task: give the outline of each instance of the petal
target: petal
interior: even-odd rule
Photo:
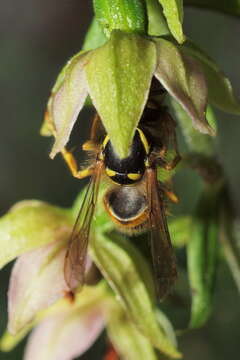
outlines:
[[[207,100],[207,87],[204,75],[198,62],[189,56],[183,55],[177,47],[169,41],[162,39],[155,40],[158,57],[158,64],[156,70],[155,75],[169,93],[172,96],[179,102],[192,119],[194,128],[203,133],[214,135],[214,132],[207,122],[205,115]]]
[[[64,279],[64,271],[63,273],[65,253],[66,252],[65,241],[69,236],[69,232],[66,232],[64,241],[53,243],[23,255],[16,261],[11,274],[9,291],[8,294],[8,307],[9,315],[8,330],[14,334],[21,330],[25,326],[33,319],[37,312],[48,307],[65,294],[69,289]]]
[[[113,31],[110,40],[102,47],[92,51],[88,64],[86,66],[86,71],[90,97],[102,120],[104,127],[109,135],[115,149],[120,157],[126,157],[128,153],[135,131],[147,99],[151,80],[156,64],[156,52],[154,43],[135,34],[122,33],[121,31]]]
[[[103,234],[99,231],[92,239],[90,244],[92,257],[103,274],[117,294],[120,300],[126,309],[129,316],[143,335],[148,338],[151,344],[167,355],[174,358],[180,358],[181,355],[169,340],[162,329],[159,325],[156,318],[155,309],[154,287],[151,272],[147,263],[139,251],[122,236],[115,233],[111,233],[111,237],[105,233]]]
[[[40,201],[31,200],[33,201],[24,201],[17,204],[5,215],[0,220],[0,246],[1,250],[0,255],[0,267],[2,267],[16,257],[28,251],[52,242],[60,237],[65,231],[71,227],[71,220],[67,211],[61,209]]]
[[[203,70],[205,74],[208,86],[208,90],[209,102],[223,111],[239,115],[240,113],[240,100],[235,94],[230,81],[221,70],[217,64],[201,49],[189,40],[183,44],[182,50],[187,54],[189,54],[198,60],[201,64]]]
[[[48,114],[55,127],[56,133],[54,134],[56,139],[50,156],[53,158],[57,153],[61,151],[68,141],[72,129],[77,119],[79,113],[83,106],[87,96],[87,86],[85,77],[84,66],[88,60],[88,53],[81,53],[72,58],[65,68],[60,80],[58,80],[53,90],[49,103]]]
[[[48,318],[37,327],[30,336],[25,353],[24,360],[71,360],[81,355],[91,346],[102,331],[104,327],[104,320],[101,309],[96,308],[88,310],[79,315],[77,312],[70,314],[60,314]]]

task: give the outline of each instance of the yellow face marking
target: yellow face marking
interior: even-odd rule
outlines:
[[[138,127],[137,130],[139,132],[140,138],[144,146],[145,150],[147,154],[149,153],[150,149],[148,142],[143,132]]]
[[[134,180],[132,181],[139,180],[141,178],[141,174],[137,173],[128,173],[127,176],[129,179]]]
[[[114,177],[116,175],[116,171],[112,170],[108,168],[106,168],[106,174],[110,177]]]
[[[106,135],[105,139],[104,140],[102,146],[103,146],[103,150],[106,146],[108,141],[110,140],[109,135]]]

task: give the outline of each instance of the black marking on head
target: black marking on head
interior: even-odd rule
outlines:
[[[146,150],[140,136],[138,131],[136,131],[130,150],[129,154],[126,158],[120,159],[115,152],[110,140],[108,140],[103,150],[105,167],[112,170],[116,172],[116,176],[111,176],[111,179],[115,182],[122,185],[132,184],[140,180],[145,171],[145,160],[147,156]],[[142,175],[136,180],[131,179],[126,175],[130,173],[138,174]]]

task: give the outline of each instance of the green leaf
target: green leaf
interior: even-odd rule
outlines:
[[[151,272],[145,260],[136,248],[131,245],[129,241],[122,236],[112,233],[108,235],[101,233],[98,228],[90,244],[91,250],[91,254],[98,267],[113,289],[116,291],[130,318],[135,324],[141,333],[149,339],[152,344],[165,354],[175,358],[181,357],[180,353],[176,350],[158,324],[156,319],[155,308],[154,286]]]
[[[157,39],[155,40],[157,51],[157,65],[155,75],[173,98],[178,101],[191,118],[194,128],[203,133],[214,135],[214,131],[209,125],[205,117],[205,113],[207,104],[207,87],[204,75],[202,72],[198,62],[191,57],[182,54],[176,45],[164,39]]]
[[[181,48],[185,54],[189,54],[195,58],[200,62],[205,75],[208,87],[208,94],[209,102],[213,105],[226,112],[236,114],[240,114],[240,101],[235,95],[230,81],[222,72],[216,63],[203,51],[192,42],[193,41],[187,40]]]
[[[89,27],[83,43],[82,50],[86,51],[94,49],[103,45],[107,40],[106,36],[104,35],[103,31],[96,18],[97,17],[94,17]]]
[[[216,184],[216,190],[211,187],[207,188],[203,194],[198,206],[197,211],[192,223],[191,230],[191,241],[188,242],[187,249],[188,273],[192,296],[191,314],[191,318],[189,326],[192,328],[197,328],[203,326],[206,322],[211,314],[213,297],[213,288],[215,283],[215,279],[218,253],[218,235],[219,231],[218,216],[217,210],[218,206],[219,187]]]
[[[184,5],[196,6],[199,7],[209,9],[226,13],[232,15],[239,16],[240,14],[240,0],[184,0]]]
[[[119,30],[129,32],[146,33],[147,21],[146,12],[143,0],[95,0],[93,1],[96,17],[104,32],[107,37],[110,37],[110,35],[113,30]]]
[[[119,31],[114,31],[109,41],[103,46],[93,51],[86,66],[87,80],[91,99],[100,116],[106,130],[118,155],[122,158],[127,156],[136,128],[146,102],[152,77],[156,64],[156,50],[153,42],[145,39],[137,35],[123,33]]]
[[[107,329],[108,335],[113,345],[117,352],[123,359],[134,360],[157,360],[158,358],[154,349],[152,345],[147,338],[140,333],[137,329],[134,324],[129,318],[126,312],[116,303],[112,310],[111,315],[108,319],[107,324]]]
[[[192,127],[191,120],[189,116],[183,109],[175,100],[171,98],[170,100],[170,104],[180,125],[186,142],[190,150],[207,156],[215,154],[215,144],[214,139],[206,134],[202,134],[200,133]],[[210,118],[209,122],[212,126],[214,130],[216,127],[214,124],[214,114],[212,109],[207,111],[207,115],[208,119]]]
[[[163,8],[163,12],[166,18],[168,25],[169,28],[174,38],[181,44],[185,41],[185,37],[183,33],[182,25],[183,19],[183,1],[181,0],[159,0],[159,2],[162,6]]]
[[[37,248],[55,241],[61,236],[61,234],[71,227],[71,221],[67,211],[55,207],[43,202],[31,200],[33,201],[23,201],[14,206],[9,212],[0,219],[0,245],[1,249],[0,258],[0,267],[2,267],[9,262],[18,256],[26,252]]]
[[[170,34],[165,18],[162,12],[162,8],[158,1],[159,0],[146,0],[147,11],[148,17],[148,35],[155,36],[161,36],[163,35]]]

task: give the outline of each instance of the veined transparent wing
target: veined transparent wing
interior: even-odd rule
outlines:
[[[151,237],[151,248],[156,287],[156,291],[158,298],[162,299],[169,291],[177,276],[176,260],[169,233],[163,202],[161,190],[158,183],[157,176],[157,170],[154,168],[150,168],[146,170],[146,182],[149,211],[149,225]]]
[[[99,160],[95,162],[96,164],[85,194],[84,199],[77,218],[71,235],[68,243],[68,247],[65,258],[64,268],[64,272],[65,280],[70,289],[72,290],[78,286],[84,284],[87,256],[87,252],[90,233],[92,220],[94,215],[95,208],[97,201],[103,165],[103,161]]]

